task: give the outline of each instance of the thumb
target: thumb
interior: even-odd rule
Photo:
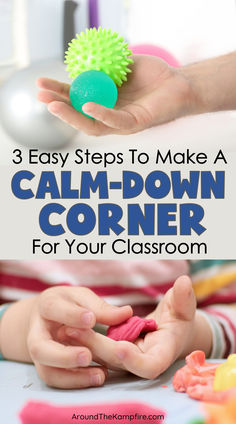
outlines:
[[[189,321],[193,319],[195,313],[196,307],[196,300],[192,286],[191,279],[186,275],[180,277],[176,280],[172,289],[171,306],[174,314],[177,318]]]

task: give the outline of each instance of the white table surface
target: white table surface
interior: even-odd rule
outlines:
[[[0,422],[4,424],[20,424],[18,417],[18,412],[28,400],[43,401],[61,405],[74,405],[87,404],[92,401],[94,403],[130,401],[128,400],[144,402],[166,411],[168,416],[165,420],[165,424],[187,424],[193,419],[204,417],[202,403],[191,399],[184,393],[176,393],[172,386],[172,379],[175,371],[183,365],[182,361],[177,362],[166,372],[158,378],[154,380],[145,380],[130,374],[119,375],[118,373],[112,373],[103,387],[75,390],[58,390],[47,387],[39,378],[33,365],[23,364],[5,361],[0,361]],[[160,387],[167,384],[167,388]]]

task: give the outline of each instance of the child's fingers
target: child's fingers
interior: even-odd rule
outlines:
[[[103,367],[95,367],[83,368],[75,370],[69,370],[58,368],[41,366],[41,365],[36,363],[36,368],[39,375],[42,379],[47,385],[55,388],[66,389],[76,389],[88,387],[99,386],[103,385],[105,381],[106,377],[106,373]]]
[[[105,125],[111,128],[118,130],[130,130],[130,131],[134,128],[138,126],[137,120],[134,114],[126,110],[119,110],[108,108],[96,103],[89,102],[84,104],[82,108],[84,112],[90,115],[97,120],[101,122]]]
[[[47,104],[52,102],[55,101],[61,101],[66,103],[67,104],[71,104],[69,99],[65,97],[64,97],[57,93],[49,90],[42,90],[38,92],[37,97],[39,101]]]
[[[34,362],[38,362],[42,365],[53,367],[63,368],[67,368],[88,367],[92,360],[92,356],[90,352],[86,347],[82,347],[66,346],[59,343],[53,340],[49,339],[37,340],[37,341],[33,339],[28,345],[30,354]]]
[[[175,359],[175,352],[173,346],[166,342],[166,336],[163,332],[157,344],[157,340],[153,340],[153,342],[148,350],[143,352],[139,349],[137,345],[126,341],[115,341],[91,330],[79,330],[71,328],[67,328],[65,331],[68,336],[74,338],[77,342],[87,346],[91,352],[94,360],[104,364],[110,368],[119,368],[130,372],[143,378],[151,379],[155,378],[163,372]]]
[[[116,306],[110,305],[103,300],[102,301],[97,303],[97,304],[93,310],[99,323],[107,325],[116,325],[121,323],[129,318],[133,315],[133,311],[130,305],[118,307]]]
[[[46,291],[41,295],[41,299],[39,306],[40,315],[44,318],[70,327],[82,328],[91,328],[95,326],[96,321],[103,324],[112,325],[118,324],[132,316],[133,312],[131,306],[116,307],[105,302],[104,300],[89,289],[84,287],[77,288],[63,289],[57,295],[51,290]]]
[[[95,314],[97,322],[108,325],[115,325],[120,323],[126,320],[132,316],[133,312],[131,306],[128,305],[120,307],[108,304],[105,300],[94,293],[94,292],[87,288],[83,287],[78,289],[76,287],[72,293],[72,291],[68,292],[72,302],[76,302],[77,304],[82,306],[90,310]],[[73,327],[80,327],[77,325],[73,325]]]
[[[40,89],[53,91],[64,97],[68,98],[69,100],[69,95],[70,85],[66,83],[65,83],[55,80],[49,78],[45,78],[41,77],[42,78],[38,78],[36,82],[37,85]]]
[[[80,366],[89,366],[92,357],[90,352],[86,346],[79,346],[75,347],[63,345],[52,339],[51,330],[52,330],[50,321],[46,321],[39,316],[36,312],[32,321],[27,341],[27,345],[30,355],[34,362],[38,362],[50,366],[68,368],[72,368]]]
[[[96,321],[95,315],[92,311],[78,305],[73,302],[56,297],[52,297],[44,298],[44,301],[41,302],[39,307],[40,309],[40,313],[42,317],[55,322],[66,325],[81,328],[91,328],[95,325]]]
[[[137,346],[131,343],[127,342],[118,342],[111,339],[107,337],[92,330],[80,330],[73,328],[66,328],[65,330],[67,335],[79,343],[89,348],[92,354],[93,360],[108,365],[113,368],[119,368],[126,369],[122,364],[122,362],[117,355],[117,348],[118,344],[124,343],[128,349],[132,349],[138,351]]]
[[[172,290],[171,305],[173,311],[172,311],[175,316],[180,319],[187,320],[192,320],[194,316],[196,308],[196,299],[193,291],[191,279],[185,275],[178,278],[175,283]]]
[[[89,135],[97,136],[104,135],[112,133],[112,129],[108,127],[101,122],[96,121],[82,114],[75,110],[72,106],[68,105],[63,102],[53,101],[48,106],[49,112],[66,122],[73,127],[84,132]]]
[[[112,365],[114,367],[120,367],[120,361],[116,354],[116,350],[115,350],[117,342],[107,337],[92,330],[79,330],[75,328],[71,328],[67,327],[65,331],[68,336],[76,341],[81,344],[89,348],[92,353],[93,360],[100,362],[100,363]],[[136,350],[138,348],[135,346]]]
[[[117,342],[92,330],[79,330],[70,328],[66,328],[66,333],[72,337],[77,338],[78,342],[88,347],[91,352],[94,359],[111,367],[123,369],[143,378],[151,379],[155,378],[166,369],[174,360],[176,356],[175,350],[171,343],[166,342],[167,338],[164,331],[157,332],[150,334],[152,341],[148,349],[143,352],[133,343],[122,341]]]

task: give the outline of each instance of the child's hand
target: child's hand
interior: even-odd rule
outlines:
[[[130,370],[139,371],[138,375],[149,378],[154,378],[163,372],[177,359],[182,359],[191,352],[197,349],[204,350],[207,356],[211,351],[212,337],[211,330],[204,317],[196,312],[196,301],[192,286],[191,280],[187,276],[183,276],[177,279],[173,287],[167,292],[154,312],[150,314],[147,318],[153,318],[158,324],[158,330],[152,333],[149,333],[143,338],[138,339],[135,343],[144,354],[142,360],[135,363],[125,354],[123,362]]]
[[[92,359],[91,351],[86,347],[82,345],[78,346],[70,346],[62,344],[59,336],[60,332],[64,325],[82,329],[86,332],[87,329],[90,329],[98,322],[109,325],[120,323],[132,315],[132,310],[129,306],[120,308],[109,305],[90,290],[85,288],[59,287],[55,287],[46,290],[37,298],[31,312],[29,329],[27,339],[28,350],[31,357],[41,378],[50,386],[61,388],[76,388],[92,386],[99,386],[103,384],[107,373],[104,367],[95,367],[89,366]]]
[[[69,85],[64,83],[45,78],[41,78],[37,81],[38,85],[41,90],[38,95],[39,100],[48,104],[49,111],[75,128],[88,134],[97,136],[109,134],[131,134],[145,129],[177,118],[191,112],[195,99],[188,79],[177,69],[169,67],[165,62],[153,56],[141,55],[133,55],[134,63],[132,66],[132,72],[129,76],[128,80],[118,91],[118,100],[115,109],[110,109],[94,103],[88,103],[83,106],[83,111],[94,117],[95,121],[76,111],[71,105],[69,97]]]
[[[158,324],[158,330],[147,334],[144,339],[140,338],[136,340],[135,344],[128,342],[116,342],[91,330],[87,334],[82,330],[67,329],[68,335],[85,344],[91,349],[94,359],[110,368],[118,368],[126,370],[144,378],[154,378],[166,370],[176,359],[181,358],[196,349],[203,349],[208,356],[211,348],[211,329],[201,314],[195,314],[196,306],[196,302],[192,287],[192,283],[188,277],[183,276],[177,279],[173,287],[166,294],[154,312],[147,317],[155,319]]]

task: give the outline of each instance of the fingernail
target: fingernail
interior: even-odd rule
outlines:
[[[103,382],[102,376],[99,374],[95,374],[91,376],[91,384],[94,386],[100,386]]]
[[[59,113],[51,109],[49,105],[48,110],[48,111],[52,114],[56,116],[59,116]]]
[[[83,112],[89,112],[91,108],[89,107],[90,106],[85,103],[82,107]]]
[[[80,333],[81,334],[79,330],[77,329],[72,329],[68,328],[67,330],[66,328],[66,333],[68,336],[75,337],[79,337]]]
[[[83,366],[88,366],[89,364],[89,360],[88,356],[86,352],[81,352],[80,354],[79,352],[78,359],[78,365]]]
[[[85,312],[82,316],[82,322],[86,325],[90,326],[93,322],[94,318],[94,314],[91,312]]]

